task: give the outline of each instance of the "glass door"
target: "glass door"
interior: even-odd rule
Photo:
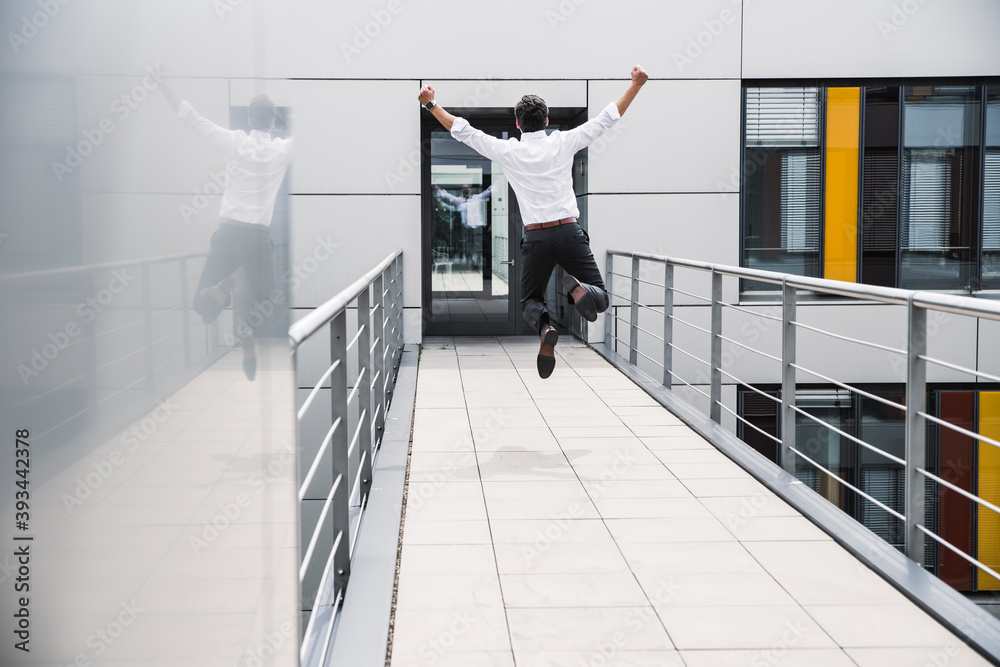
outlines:
[[[423,216],[424,262],[423,280],[425,333],[429,335],[507,335],[515,333],[515,252],[519,236],[511,230],[517,216],[511,215],[512,195],[502,167],[454,139],[439,126],[433,127],[425,123],[424,146],[429,149],[429,159],[424,160]],[[500,139],[507,139],[514,128],[503,122],[473,119],[474,126]]]

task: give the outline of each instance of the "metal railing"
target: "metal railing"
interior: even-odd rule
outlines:
[[[943,313],[1000,321],[1000,303],[984,299],[850,283],[638,253],[608,251],[606,277],[612,305],[605,317],[605,345],[634,365],[663,373],[658,379],[666,389],[678,388],[708,401],[707,414],[712,421],[722,423],[723,411],[747,428],[775,443],[780,465],[794,476],[798,459],[895,517],[904,525],[904,553],[918,564],[925,565],[925,537],[1000,581],[1000,572],[954,545],[926,525],[927,480],[999,515],[1000,507],[928,470],[926,438],[928,422],[998,449],[1000,442],[928,413],[927,369],[930,364],[968,375],[972,379],[1000,383],[1000,376],[930,356],[927,343],[933,328],[928,323],[928,313]],[[796,405],[796,387],[801,374],[811,383],[825,383],[891,407],[905,414],[905,452],[902,458],[850,434]],[[848,344],[872,348],[897,357],[905,368],[905,404],[897,403],[803,365],[797,358],[796,335],[803,330]],[[808,455],[796,444],[796,420],[801,417],[903,468],[904,498],[901,509],[894,508],[849,482]],[[862,333],[849,336],[803,322],[797,303],[802,292],[894,305],[906,308],[906,344],[902,348],[862,339]],[[737,385],[777,403],[778,437],[760,428],[723,402],[723,384]],[[739,379],[723,362],[723,341],[777,365],[769,383],[780,384],[779,396],[759,390],[758,384]],[[752,341],[724,327],[724,311],[738,312],[780,324],[779,356],[750,345]],[[767,312],[733,298],[723,299],[724,277],[780,285],[780,307]],[[709,297],[675,287],[675,275],[681,269],[710,279]],[[676,297],[687,299],[685,305],[708,308],[708,327],[677,317]],[[700,350],[685,349],[677,343],[674,324],[708,336]],[[699,364],[699,378],[690,383],[677,372],[676,353]],[[628,274],[615,264],[615,258],[631,262]],[[663,275],[662,283],[649,278],[654,274]],[[698,280],[686,274],[685,286]],[[663,273],[649,268],[660,265]]]
[[[303,613],[309,613],[300,648],[303,664],[323,665],[329,652],[338,613],[350,575],[351,563],[372,483],[372,467],[384,434],[385,415],[389,407],[403,348],[402,251],[396,251],[344,290],[293,324],[289,332],[297,378],[314,369],[303,368],[302,358],[311,343],[325,343],[320,332],[329,333],[329,355],[323,362],[325,370],[314,383],[295,382],[302,399],[296,401],[299,452],[315,450],[315,456],[300,465],[299,503],[302,544],[299,577]],[[314,424],[313,414],[320,414],[321,428],[312,439],[305,423]]]
[[[45,426],[35,438],[63,438],[65,433],[80,433],[85,427],[116,431],[123,417],[142,415],[148,408],[148,398],[164,397],[191,376],[223,354],[210,340],[193,341],[192,330],[201,325],[190,318],[190,294],[197,275],[189,270],[189,262],[205,259],[207,253],[192,253],[46,270],[0,276],[0,311],[7,330],[3,356],[12,367],[7,377],[17,377],[21,368],[22,384],[9,383],[2,389],[8,409],[37,414]],[[24,358],[9,349],[15,340],[25,341],[38,353]],[[48,417],[61,411],[50,409],[57,399],[61,407],[72,406],[73,413],[54,420]],[[154,266],[170,274],[154,276]],[[136,400],[136,394],[145,394],[145,400]],[[102,425],[98,415],[107,415]]]

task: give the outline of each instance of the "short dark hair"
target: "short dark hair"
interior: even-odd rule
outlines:
[[[544,129],[546,125],[548,114],[547,106],[543,99],[536,95],[524,95],[515,107],[515,117],[519,125],[522,132],[532,132]]]
[[[265,131],[271,130],[271,126],[276,114],[275,110],[275,106],[266,95],[258,95],[251,100],[248,109],[248,118],[251,129]]]

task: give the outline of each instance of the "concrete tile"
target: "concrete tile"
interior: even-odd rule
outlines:
[[[516,654],[547,651],[557,652],[576,651],[597,653],[602,646],[620,646],[635,650],[671,650],[673,646],[669,638],[650,607],[609,607],[518,609],[508,609],[512,645]]]
[[[585,607],[642,606],[648,603],[645,595],[632,573],[604,573],[598,574],[504,574],[500,576],[506,608],[537,607]]]
[[[497,564],[500,574],[598,574],[613,573],[626,574],[630,572],[626,562],[615,544],[607,542],[588,543],[578,542],[553,542],[534,545],[512,544],[497,544],[495,548]]]
[[[701,607],[660,606],[657,611],[678,650],[705,649],[769,649],[776,646],[790,646],[796,648],[836,648],[835,643],[819,625],[799,606],[769,607],[764,614],[759,606],[745,607],[711,606]]]

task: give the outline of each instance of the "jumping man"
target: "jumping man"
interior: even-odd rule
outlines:
[[[562,286],[569,300],[588,321],[595,321],[598,313],[607,310],[610,300],[589,244],[589,237],[576,221],[579,213],[572,181],[572,166],[575,153],[590,145],[617,123],[649,76],[642,67],[636,65],[631,72],[631,83],[621,98],[605,107],[597,117],[570,131],[546,133],[548,110],[544,101],[536,95],[524,95],[515,108],[516,125],[521,132],[521,139],[500,140],[475,129],[464,119],[452,115],[435,102],[435,90],[429,85],[422,88],[418,100],[454,137],[487,158],[501,165],[517,196],[525,232],[522,241],[521,304],[524,320],[540,335],[541,343],[537,359],[538,374],[543,378],[550,377],[555,365],[554,347],[559,339],[545,306],[544,292],[555,266],[560,265],[566,273]]]

